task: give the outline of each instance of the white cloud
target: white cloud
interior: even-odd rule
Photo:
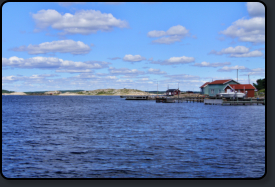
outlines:
[[[247,72],[249,73],[243,74],[242,75],[242,76],[253,75],[265,76],[265,69],[260,68],[250,69],[248,69],[248,68],[243,71]]]
[[[130,54],[129,55],[125,55],[123,59],[124,61],[131,62],[139,62],[143,60],[146,60],[146,58],[141,56],[142,55],[134,55],[134,56]]]
[[[249,2],[246,4],[249,15],[253,18],[249,19],[245,19],[243,18],[236,21],[230,26],[225,30],[220,32],[220,33],[232,38],[238,38],[239,41],[257,43],[264,43],[265,41],[265,8],[263,4],[259,2]]]
[[[166,65],[170,65],[185,64],[190,63],[195,61],[195,58],[193,57],[189,57],[183,56],[181,57],[172,57],[166,60],[162,61],[151,61],[151,63],[156,64]]]
[[[175,42],[180,41],[186,36],[189,34],[189,31],[184,27],[180,25],[176,25],[178,26],[173,26],[166,31],[160,31],[154,30],[147,33],[147,36],[150,37],[161,37],[163,37],[152,41],[153,43],[166,44],[170,44]],[[161,36],[166,36],[164,37]]]
[[[197,80],[201,78],[198,76],[191,75],[187,74],[176,74],[174,75],[166,75],[164,76],[170,78],[166,81],[171,82],[183,82],[188,80],[189,81],[193,80]]]
[[[85,2],[58,2],[59,5],[67,7],[68,6],[74,5],[75,4],[85,4]]]
[[[181,35],[185,36],[188,32],[188,30],[184,27],[180,25],[176,25],[178,26],[173,26],[166,31],[166,35]]]
[[[218,70],[220,72],[231,72],[231,71],[239,69],[239,70],[243,70],[248,69],[244,66],[239,66],[238,65],[230,67],[226,66]]]
[[[109,70],[110,74],[125,75],[126,75],[136,76],[141,75],[145,73],[142,71],[138,71],[140,70],[135,69],[121,68],[117,69],[113,67],[110,67]]]
[[[167,37],[163,37],[156,40],[153,40],[152,43],[166,44],[170,44],[172,43],[182,41],[180,40],[184,37],[180,36],[171,36]]]
[[[90,10],[80,10],[74,14],[66,13],[62,15],[55,10],[49,9],[47,10],[40,10],[35,14],[31,14],[36,23],[36,26],[40,29],[44,29],[50,26],[54,29],[61,30],[64,32],[61,34],[82,34],[86,35],[90,34],[95,33],[100,30],[103,31],[112,31],[114,27],[123,28],[128,27],[128,23],[119,19],[115,18],[112,14],[102,13],[100,11]]]
[[[189,57],[183,56],[181,57],[172,57],[167,60],[166,61],[166,65],[183,64],[189,63],[195,61],[195,58],[193,57]]]
[[[156,69],[150,68],[149,70],[148,68],[148,73],[151,74],[166,74],[166,72],[164,71],[159,70],[161,69]]]
[[[56,72],[61,73],[89,73],[93,72],[93,71],[89,69],[84,69],[86,70],[56,70]]]
[[[222,49],[221,52],[223,54],[232,54],[247,53],[249,50],[250,49],[244,46],[236,46],[235,48],[231,47],[225,48],[227,49]]]
[[[212,50],[209,54],[214,54],[218,55],[229,54],[231,58],[232,57],[256,57],[261,56],[264,54],[261,51],[257,50],[249,52],[249,48],[248,48],[244,46],[236,46],[235,48],[231,47],[226,48],[221,50],[221,51],[217,52],[219,51]]]
[[[196,63],[192,66],[205,67],[218,67],[226,65],[230,65],[232,63],[228,62],[220,63],[221,62],[213,63],[206,62],[205,61],[200,63]]]
[[[147,36],[148,34],[148,37],[159,37],[167,35],[166,34],[166,32],[164,31],[157,31],[156,30],[148,32]]]
[[[107,58],[113,60],[122,59],[119,57],[115,57],[111,58]]]
[[[263,56],[263,53],[261,51],[255,50],[257,51],[248,52],[250,53],[238,54],[231,54],[232,57],[256,57]]]
[[[28,77],[29,76],[16,76],[12,75],[10,76],[6,76],[2,77],[2,83],[13,83],[19,81],[29,82],[36,83],[41,83],[45,80],[49,80],[45,78],[49,78],[56,77],[59,75],[53,74],[47,74],[35,75],[35,74]]]
[[[225,30],[220,32],[220,33],[232,38],[238,38],[239,41],[247,42],[260,43],[264,43],[265,41],[265,18],[263,17],[254,17],[250,19],[240,19],[236,21],[230,26]]]
[[[54,57],[34,57],[26,59],[20,58],[13,56],[8,59],[6,58],[2,58],[2,67],[22,68],[33,69],[31,68],[48,69],[56,69],[56,72],[69,72],[73,73],[74,71],[79,73],[81,69],[82,70],[88,71],[90,69],[96,69],[107,68],[110,63],[102,61],[95,61],[77,62],[65,60]]]
[[[70,53],[75,55],[86,54],[90,52],[91,50],[91,48],[86,44],[80,41],[66,40],[58,40],[60,41],[55,41],[42,43],[38,45],[34,45],[30,44],[28,47],[24,46],[17,47],[12,49],[14,51],[26,51],[30,54],[42,54],[59,52],[60,53]]]
[[[259,2],[247,2],[247,4],[246,4],[248,12],[251,17],[261,17],[265,16],[265,8],[263,4]]]

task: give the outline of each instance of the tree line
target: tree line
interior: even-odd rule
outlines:
[[[265,88],[265,78],[263,79],[259,79],[255,82],[257,82],[257,84],[253,83],[253,86],[258,90],[266,89]]]

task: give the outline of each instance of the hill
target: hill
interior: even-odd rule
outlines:
[[[78,94],[93,95],[151,95],[148,93],[140,90],[134,89],[99,89],[95,90],[89,91],[84,91],[78,92]]]

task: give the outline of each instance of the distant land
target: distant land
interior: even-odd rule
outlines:
[[[3,90],[2,88],[2,93],[13,93],[14,91]]]
[[[87,91],[83,90],[65,90],[47,91],[41,91],[23,92],[19,92],[4,90],[2,88],[2,95],[144,95],[153,94],[155,93],[145,92],[140,90],[134,89],[100,89]],[[164,93],[164,91],[160,92],[159,93],[159,94]]]

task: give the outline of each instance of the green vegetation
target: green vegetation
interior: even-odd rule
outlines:
[[[2,88],[2,93],[13,93],[14,91],[3,90]]]
[[[258,91],[254,93],[255,97],[265,97],[265,89],[260,89],[262,90],[258,90]]]
[[[266,89],[265,88],[265,78],[263,79],[259,79],[255,82],[257,82],[257,84],[253,83],[253,86],[258,90]]]
[[[69,92],[76,93],[85,91],[83,90],[57,90],[61,92],[62,93]]]
[[[103,91],[98,92],[96,95],[113,95],[114,93],[113,94],[114,90],[112,88],[111,90]]]

